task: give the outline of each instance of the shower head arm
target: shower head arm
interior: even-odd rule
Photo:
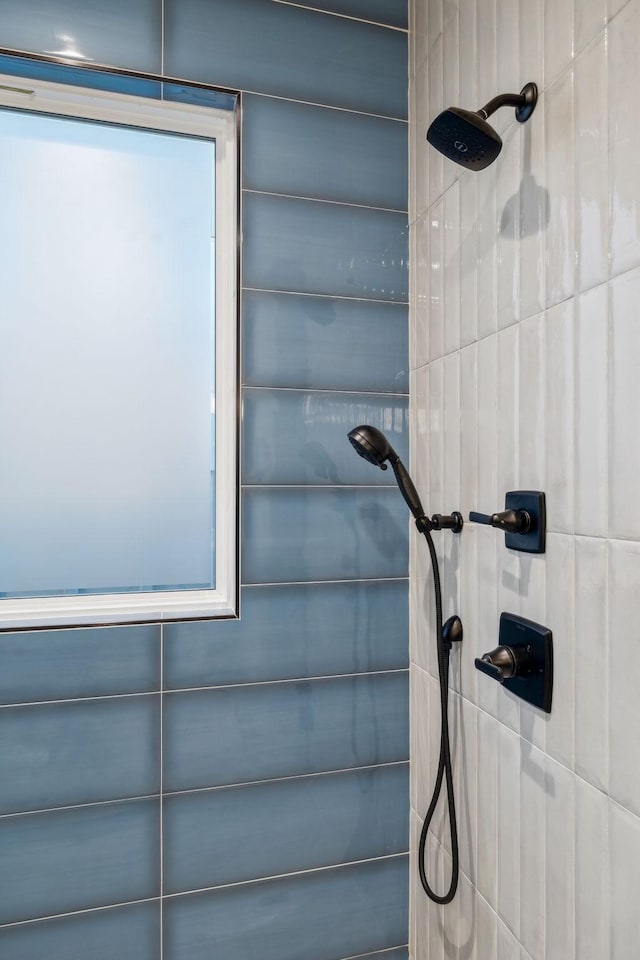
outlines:
[[[485,120],[503,106],[511,106],[516,107],[516,119],[520,122],[526,121],[531,115],[535,107],[537,100],[537,87],[535,83],[527,83],[519,94],[508,93],[499,95],[490,100],[486,105],[478,110],[477,113],[481,118]]]
[[[493,98],[483,107],[476,112],[485,120],[503,106],[510,106],[519,107],[524,105],[526,101],[524,95],[520,94],[502,94]]]

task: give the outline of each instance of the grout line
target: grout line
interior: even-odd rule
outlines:
[[[408,666],[381,670],[354,672],[343,674],[313,676],[313,678],[287,678],[275,680],[266,680],[241,683],[219,684],[210,686],[198,687],[200,686],[166,690],[165,695],[178,694],[188,692],[234,689],[248,687],[278,686],[292,684],[298,684],[302,682],[317,682],[341,680],[345,680],[359,677],[382,676],[390,674],[397,674],[408,673]]]
[[[396,26],[391,24],[381,22],[367,19],[335,11],[327,10],[321,7],[311,6],[304,4],[295,2],[295,0],[273,0],[271,1],[284,5],[296,7],[300,9],[353,21],[387,29],[402,33],[408,34],[408,28]]]
[[[338,395],[377,397],[385,399],[403,398],[408,399],[410,393],[390,392],[367,390],[350,390],[339,388],[310,388],[304,387],[257,385],[246,384],[242,386],[243,391],[251,390],[266,391],[276,391],[287,392]]]
[[[344,484],[338,484],[282,483],[272,483],[268,484],[262,483],[241,483],[241,490],[263,489],[270,490],[342,490],[348,492],[352,492],[355,490],[395,490],[396,486],[392,483],[366,484],[358,483]]]
[[[396,117],[384,114],[379,114],[364,110],[359,110],[352,108],[330,104],[323,103],[316,101],[303,100],[291,97],[247,89],[243,89],[239,92],[252,96],[259,97],[325,109],[334,110],[344,113],[353,114],[369,117],[375,119],[386,120],[408,125],[409,121],[408,118]],[[180,83],[182,81],[171,78],[170,82]],[[228,92],[235,92],[228,88]]]
[[[152,800],[162,801],[163,797],[173,797],[245,787],[258,787],[264,784],[293,781],[368,771],[375,771],[381,768],[408,766],[409,757],[405,759],[374,764],[327,770],[317,772],[293,774],[287,776],[267,778],[251,781],[244,781],[171,791],[161,793],[111,799],[43,808],[0,814],[0,821],[44,814],[55,814],[61,812],[101,807]],[[165,872],[162,867],[162,879]]]
[[[406,948],[408,949],[408,943],[403,943],[379,950],[371,951],[367,953],[354,955],[345,958],[341,958],[341,960],[360,960],[360,958],[367,958],[371,956],[377,956],[384,957],[384,955],[396,950]]]
[[[290,678],[282,678],[226,683],[218,683],[210,685],[190,687],[179,687],[149,692],[80,697],[76,698],[0,705],[3,710],[53,705],[136,698],[137,697],[161,697],[167,694],[189,692],[193,691],[262,686],[287,683],[297,683],[309,681],[341,679],[352,677],[374,675],[406,671],[409,666],[368,671],[354,671],[349,673],[329,674]],[[295,585],[299,584],[275,584],[271,586]],[[254,586],[267,586],[265,583]],[[403,581],[408,578],[396,578]],[[300,585],[307,585],[304,581]],[[157,794],[152,794],[148,796],[157,796]],[[320,581],[324,583],[331,581]]]
[[[431,358],[424,363],[410,369],[410,373],[416,373],[468,348],[497,336],[512,327],[518,327],[523,323],[535,317],[540,317],[563,304],[574,301],[577,309],[580,299],[591,292],[610,285],[619,279],[640,270],[640,262],[628,268],[582,290],[577,290],[571,295],[551,304],[545,306],[540,310],[522,317],[504,327],[497,328],[461,347],[455,348],[447,352],[443,352],[440,356]],[[621,538],[598,537],[590,534],[567,534],[571,535],[592,537],[598,539],[618,540],[622,542],[639,542],[633,538]],[[548,532],[564,533],[564,531],[558,531],[548,530]]]
[[[243,588],[267,587],[298,586],[307,586],[333,584],[366,583],[380,583],[389,582],[408,581],[408,575],[403,576],[393,577],[350,578],[346,580],[334,579],[307,581],[309,580],[294,581],[256,582],[246,582],[242,584]]]
[[[246,787],[258,787],[264,784],[281,783],[327,777],[338,777],[344,774],[351,774],[395,767],[401,767],[408,766],[409,762],[408,757],[407,759],[332,770],[298,774],[253,781],[248,781],[164,792],[166,797],[172,797],[215,792]]]
[[[93,696],[89,695],[80,697],[55,699],[51,700],[31,701],[0,704],[0,710],[15,709],[25,707],[29,707],[62,704],[81,703],[89,701],[99,701],[136,698],[153,697],[159,696],[160,692],[158,689],[153,691],[135,692],[112,694],[95,695]]]
[[[408,858],[408,850],[380,857],[335,864],[282,874],[225,884],[166,895],[163,899],[174,899],[195,894],[245,886],[250,886],[271,881],[317,873],[322,873],[360,865],[404,858]],[[0,934],[7,929],[39,923],[49,920],[78,916],[115,909],[122,907],[158,902],[162,899],[158,897],[149,897],[84,909],[69,911],[63,913],[0,924]]]
[[[449,686],[449,693],[465,701],[476,710],[481,713],[513,735],[535,749],[545,759],[564,769],[574,777],[583,782],[586,786],[599,793],[614,806],[631,816],[640,823],[640,815],[616,799],[613,795],[584,777],[579,772],[555,757],[526,737],[521,731],[517,731],[506,723],[487,711],[461,692]],[[438,678],[414,661],[411,661],[410,668],[420,670],[436,682]],[[410,757],[410,763],[414,761]]]
[[[41,923],[51,920],[80,916],[116,909],[120,907],[125,907],[159,902],[160,897],[149,897],[136,900],[132,900],[83,909],[68,911],[67,912],[0,924],[0,934],[7,929]]]
[[[130,803],[135,803],[150,800],[160,800],[160,793],[147,794],[107,799],[82,803],[70,804],[66,804],[54,807],[39,808],[0,814],[0,822],[6,820],[43,814],[48,814],[74,810],[79,810]]]
[[[164,899],[172,900],[196,894],[215,892],[219,890],[241,887],[247,887],[279,880],[290,878],[302,877],[307,875],[323,873],[361,865],[400,859],[408,857],[409,850],[405,850],[392,854],[335,864],[293,871],[281,874],[267,876],[198,888],[165,895]]]
[[[276,294],[305,297],[309,297],[333,300],[338,300],[371,303],[377,303],[394,306],[408,306],[409,300],[398,300],[347,296],[343,295],[312,292],[295,291],[267,288],[259,288],[243,285],[241,290],[250,292]]]
[[[261,196],[266,196],[318,203],[376,211],[400,215],[404,217],[408,215],[408,209],[393,208],[326,198],[283,193],[276,191],[262,190],[251,188],[243,187],[243,192],[249,194]],[[274,0],[274,2],[280,2],[280,0]]]

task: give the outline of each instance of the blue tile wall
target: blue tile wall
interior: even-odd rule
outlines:
[[[406,577],[408,573],[408,525],[406,507],[395,488],[333,488],[327,489],[246,487],[243,494],[244,547],[242,565],[243,583],[253,583]]]
[[[243,214],[244,240],[243,280],[246,288],[281,290],[379,300],[408,301],[407,249],[408,223],[406,214],[339,204],[296,199],[255,193],[245,193]]]
[[[218,0],[214,5],[207,0],[165,0],[165,73],[176,78],[208,82],[229,87],[397,118],[407,118],[407,33],[329,16],[299,7],[262,0]]]
[[[104,804],[50,812],[0,818],[0,923],[4,923],[63,914],[71,911],[155,897],[159,894],[159,852],[160,808],[158,800],[138,800],[122,803]]]
[[[165,893],[199,889],[384,856],[406,851],[408,843],[408,764],[377,766],[371,769],[277,781],[263,784],[190,793],[167,797],[164,806],[165,829],[164,866]]]
[[[0,726],[0,769],[2,773],[2,789],[0,793],[0,814],[154,794],[160,790],[159,749],[159,695],[110,698],[8,708],[3,711]]]
[[[407,636],[408,632],[407,580],[371,581],[243,587],[241,598],[242,619],[171,624],[164,627],[164,689],[174,689],[394,670],[408,668]]]
[[[317,8],[325,11],[354,17],[402,28],[407,28],[407,5],[397,0],[295,0],[299,5]]]
[[[243,182],[246,189],[406,210],[407,202],[407,123],[259,96],[248,95],[244,100]]]
[[[165,791],[175,791],[302,775],[312,773],[403,761],[408,759],[407,672],[401,671],[330,679],[250,685],[168,694],[164,703],[163,773]]]
[[[0,634],[0,702],[6,704],[102,696],[151,691],[160,689],[160,626],[152,626]]]
[[[0,0],[0,48],[35,52],[75,49],[93,62],[151,74],[138,78],[0,55],[0,71],[133,94],[229,107],[228,94],[160,84],[163,76],[242,90],[243,284],[242,296],[243,480],[241,620],[0,634],[0,956],[5,960],[161,960],[196,960],[200,958],[305,960],[407,960],[408,511],[388,476],[359,460],[347,444],[346,431],[364,420],[384,429],[403,458],[407,451],[407,4],[399,0],[303,0],[296,4],[253,0],[118,0],[103,5],[75,0]]]
[[[324,391],[310,392],[294,390],[244,389],[243,398],[243,483],[250,484],[370,485],[388,486],[394,483],[393,477],[356,456],[347,438],[348,431],[356,424],[369,423],[384,431],[402,459],[408,463],[408,398],[389,395],[338,393]]]
[[[245,385],[337,390],[364,390],[397,394],[409,394],[408,372],[407,304],[308,296],[245,290],[243,298],[243,377]]]
[[[212,957],[224,956],[225,960],[241,960],[258,956],[263,960],[299,960],[301,954],[308,960],[329,960],[336,957],[351,957],[401,944],[407,937],[406,906],[409,868],[405,856],[238,887],[231,887],[205,894],[168,900],[165,907],[165,960],[208,960]]]
[[[107,4],[86,3],[68,0],[4,0],[1,5],[2,16],[0,46],[7,48],[83,60],[150,73],[160,73],[162,61],[162,18],[161,5],[155,0],[112,0]]]
[[[156,960],[160,955],[160,914],[159,901],[128,906],[115,907],[59,918],[9,927],[0,928],[0,955],[6,960],[35,960],[40,957],[49,960],[137,960]]]

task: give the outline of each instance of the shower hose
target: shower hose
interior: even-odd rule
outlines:
[[[457,890],[459,875],[459,855],[451,756],[449,740],[448,695],[448,683],[451,642],[443,638],[443,619],[441,586],[438,561],[433,541],[429,531],[422,529],[428,544],[433,572],[436,613],[436,630],[438,661],[441,725],[440,748],[437,775],[433,793],[423,824],[420,837],[418,853],[418,864],[421,883],[426,894],[433,901],[439,904],[449,904],[453,899]],[[429,885],[425,868],[425,848],[428,831],[437,806],[444,779],[446,786],[447,802],[451,841],[452,871],[450,884],[446,894],[438,895]]]

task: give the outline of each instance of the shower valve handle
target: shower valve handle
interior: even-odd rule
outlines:
[[[524,534],[530,531],[532,524],[532,520],[530,514],[525,510],[507,510],[489,515],[476,512],[471,512],[469,516],[470,521],[482,524],[489,525],[508,533]]]
[[[500,645],[480,658],[475,659],[476,668],[500,682],[528,673],[532,666],[532,659],[528,647]]]

